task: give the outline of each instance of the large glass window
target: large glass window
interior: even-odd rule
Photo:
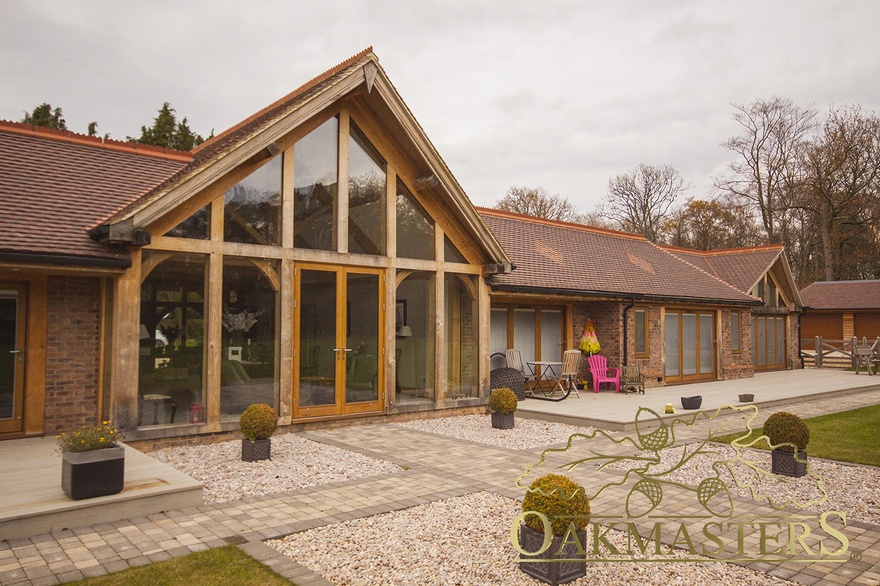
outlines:
[[[351,121],[349,137],[349,229],[348,244],[349,252],[373,255],[383,255],[385,251],[385,237],[386,215],[385,200],[387,176],[385,162],[354,123]]]
[[[643,309],[636,309],[634,313],[635,329],[635,352],[637,357],[644,357],[648,355],[647,336],[647,311]]]
[[[445,280],[446,312],[446,362],[447,398],[479,396],[478,379],[478,319],[476,291],[476,285],[470,277],[452,274],[447,274]]]
[[[435,350],[435,298],[434,287],[435,277],[432,273],[401,271],[399,275],[406,275],[397,287],[396,318],[396,343],[395,358],[397,367],[395,379],[397,405],[418,402],[434,402],[436,398],[434,378]]]
[[[333,117],[296,143],[294,149],[294,246],[298,248],[322,250],[334,250],[333,234],[338,178],[338,119]]]
[[[399,257],[429,260],[434,260],[434,222],[428,214],[402,182],[398,178],[397,185],[397,210],[396,239],[397,253]]]
[[[523,364],[537,360],[536,335],[537,324],[536,321],[536,311],[532,308],[516,308],[514,311],[514,343],[512,347],[520,350]]]
[[[444,236],[444,258],[446,262],[450,262],[464,264],[468,263],[467,259],[463,255],[447,236]]]
[[[193,239],[206,240],[210,238],[210,206],[206,206],[193,214],[188,218],[166,233],[166,236]]]
[[[277,304],[279,279],[276,262],[259,259],[248,259],[236,257],[225,257],[223,268],[223,310],[222,319],[223,333],[221,367],[221,417],[237,417],[250,405],[256,403],[276,404],[275,400],[277,352]]]
[[[540,313],[541,319],[541,360],[562,362],[563,328],[563,311],[559,309],[542,309]]]
[[[145,275],[141,287],[140,344],[138,404],[138,426],[178,424],[188,423],[192,404],[203,404],[204,351],[205,333],[205,255],[145,251],[141,268]]]
[[[224,241],[266,245],[280,245],[281,185],[281,156],[276,156],[226,192],[224,200]]]
[[[665,374],[667,378],[677,378],[681,376],[681,370],[680,365],[681,361],[680,346],[679,314],[675,313],[667,313],[664,322],[665,354],[666,363],[665,366]]]
[[[742,347],[741,344],[741,313],[737,311],[731,313],[731,343],[733,352],[741,352]]]
[[[505,352],[508,347],[508,308],[491,308],[490,331],[490,351],[491,369],[506,367],[506,359]]]

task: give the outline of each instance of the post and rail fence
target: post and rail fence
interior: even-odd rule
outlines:
[[[810,363],[817,368],[827,367],[834,368],[855,368],[860,361],[866,359],[876,359],[880,353],[880,336],[876,340],[870,341],[864,337],[860,340],[855,337],[845,340],[826,339],[818,336],[810,339],[801,339],[800,357],[806,367]]]

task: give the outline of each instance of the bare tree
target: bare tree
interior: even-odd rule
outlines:
[[[606,216],[624,230],[641,234],[653,242],[657,242],[660,236],[662,219],[679,195],[691,187],[684,182],[679,172],[669,165],[657,166],[641,164],[636,169],[619,175],[609,180],[605,212]]]
[[[533,188],[514,186],[494,205],[496,209],[513,212],[546,219],[571,222],[577,221],[579,214],[573,205],[565,198],[558,195],[551,195],[542,187]]]
[[[691,198],[682,206],[669,213],[663,220],[663,241],[670,245],[701,250],[712,250],[753,246],[760,243],[759,230],[751,213],[745,206],[729,198],[719,197],[711,200],[702,200]]]
[[[724,142],[722,146],[739,155],[739,159],[729,164],[729,173],[715,178],[716,187],[749,202],[760,216],[767,237],[770,242],[779,242],[785,212],[788,208],[792,194],[798,187],[799,180],[796,157],[809,133],[813,130],[816,111],[810,108],[802,109],[788,99],[774,97],[769,100],[760,100],[748,105],[734,105],[737,111],[732,117],[743,128],[743,133]]]

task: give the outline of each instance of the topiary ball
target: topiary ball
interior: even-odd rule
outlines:
[[[767,436],[771,444],[775,446],[784,443],[790,443],[795,445],[800,450],[805,450],[808,443],[810,435],[808,426],[800,417],[792,413],[782,411],[773,414],[766,421],[763,427],[764,434]],[[783,451],[794,452],[792,446],[781,446],[779,449]]]
[[[247,439],[253,441],[257,440],[268,439],[274,432],[277,428],[277,422],[278,418],[277,414],[273,408],[266,404],[251,404],[242,414],[240,420],[240,431]]]
[[[512,413],[517,409],[518,403],[515,393],[510,388],[498,388],[491,391],[488,406],[491,411],[502,414],[508,414]]]
[[[531,484],[524,499],[522,507],[523,511],[531,511],[543,513],[550,519],[554,535],[563,535],[572,521],[578,530],[583,529],[589,521],[590,509],[590,502],[586,495],[584,488],[565,476],[554,474],[548,474],[537,479]],[[536,515],[526,515],[524,519],[525,524],[536,531],[543,532],[544,528],[542,520]]]

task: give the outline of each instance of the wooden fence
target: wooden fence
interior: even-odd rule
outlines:
[[[880,336],[876,340],[870,341],[863,337],[860,341],[854,337],[848,340],[831,340],[820,337],[809,339],[801,339],[800,357],[806,366],[810,363],[818,368],[824,367],[843,368],[855,367],[858,355],[865,356],[866,354],[876,356],[880,350]]]

